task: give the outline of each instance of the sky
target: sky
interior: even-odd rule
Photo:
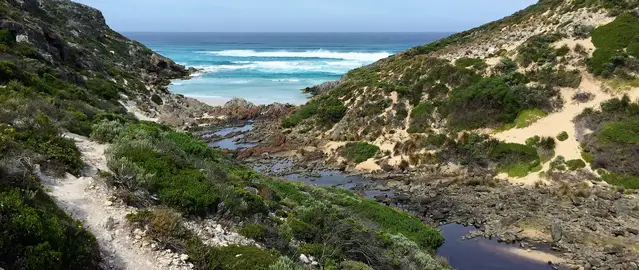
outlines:
[[[536,2],[535,0],[376,0],[180,0],[73,0],[101,10],[112,29],[123,32],[353,32],[453,32],[462,31],[509,15]]]

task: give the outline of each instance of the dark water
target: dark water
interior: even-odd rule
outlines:
[[[552,269],[552,266],[545,263],[535,261],[507,253],[503,249],[507,247],[517,248],[517,245],[509,245],[492,240],[481,238],[465,240],[461,240],[461,237],[465,236],[476,227],[466,227],[456,224],[451,224],[440,227],[441,232],[445,239],[445,243],[437,251],[438,255],[448,259],[450,265],[454,268],[460,270],[547,270]],[[561,267],[558,269],[566,269]]]
[[[216,148],[231,150],[235,150],[249,148],[257,146],[257,144],[249,143],[239,143],[235,141],[242,138],[245,135],[239,135],[231,138],[224,139],[210,143],[209,146]],[[224,137],[232,133],[239,132],[245,132],[249,131],[253,129],[253,125],[251,124],[238,127],[230,127],[222,129],[216,132],[211,135],[206,135],[203,137],[210,137],[215,136]]]
[[[546,263],[531,260],[505,252],[504,248],[519,248],[515,245],[509,245],[492,240],[481,238],[466,240],[460,240],[476,227],[466,227],[456,224],[449,224],[439,228],[446,241],[437,251],[437,255],[444,257],[454,269],[461,270],[548,270],[553,268]],[[345,174],[339,171],[324,170],[316,172],[313,176],[295,174],[285,175],[284,177],[291,180],[319,186],[336,187],[353,190],[363,196],[370,198],[378,196],[396,197],[398,195],[391,190],[371,190],[362,186],[384,186],[381,183],[358,176]],[[233,141],[239,136],[213,143],[218,147],[231,150],[255,146],[248,144],[239,144]],[[222,136],[235,132],[251,130],[252,126],[241,127],[234,127],[220,130],[216,134]],[[290,162],[278,163],[270,169],[274,172],[285,170],[294,165]],[[258,166],[257,171],[264,169]],[[561,267],[558,269],[567,269]]]

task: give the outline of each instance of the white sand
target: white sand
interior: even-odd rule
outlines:
[[[565,260],[555,255],[548,253],[536,250],[525,250],[520,248],[514,247],[501,247],[500,250],[502,252],[518,256],[534,261],[541,263],[551,262],[554,264],[560,264],[565,263]]]
[[[370,159],[369,159],[364,162],[358,164],[355,168],[355,170],[372,172],[379,171],[381,171],[381,167],[376,163],[376,159],[372,158]]]

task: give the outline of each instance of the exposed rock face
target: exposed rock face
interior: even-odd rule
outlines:
[[[0,7],[10,12],[0,13],[0,30],[5,29],[15,36],[16,41],[35,51],[36,57],[56,68],[66,80],[75,82],[79,85],[84,85],[87,79],[95,77],[105,78],[118,83],[122,87],[127,90],[126,99],[132,100],[144,114],[150,117],[157,117],[164,114],[179,114],[183,118],[187,117],[191,118],[201,115],[208,106],[194,100],[170,94],[167,87],[171,79],[188,77],[190,71],[169,59],[154,52],[138,42],[130,40],[108,27],[101,12],[93,8],[67,0],[51,0],[47,1],[31,0],[9,0],[0,3]],[[155,95],[165,102],[158,104],[150,99]],[[186,112],[177,108],[188,107]],[[174,121],[181,125],[187,121]]]

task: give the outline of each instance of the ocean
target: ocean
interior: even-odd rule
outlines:
[[[172,92],[206,100],[225,101],[235,97],[240,97],[258,104],[281,103],[304,104],[308,97],[301,89],[339,78],[350,70],[376,61],[415,46],[425,44],[444,37],[451,33],[125,33],[126,36],[137,41],[187,67],[193,67],[200,70],[189,80],[174,81],[169,88]]]

